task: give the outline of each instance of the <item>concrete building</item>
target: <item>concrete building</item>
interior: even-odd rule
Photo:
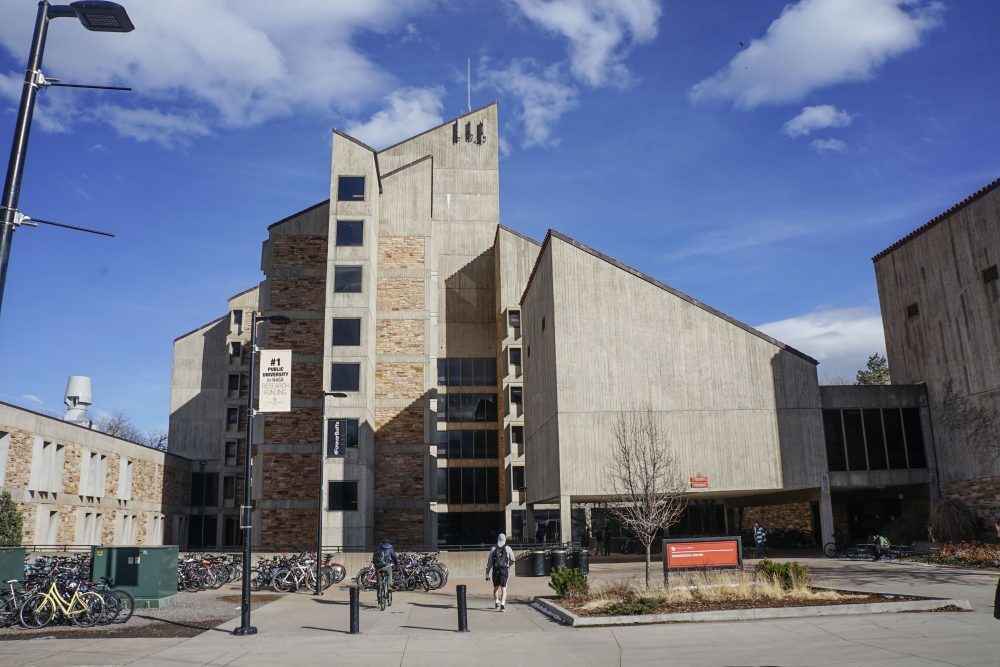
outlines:
[[[292,410],[260,415],[254,446],[255,542],[270,548],[304,548],[314,544],[319,523],[328,547],[366,548],[384,534],[403,547],[438,547],[489,541],[502,529],[517,539],[540,535],[568,540],[605,521],[598,504],[609,499],[606,471],[610,428],[616,415],[651,406],[676,448],[685,477],[699,478],[678,533],[723,534],[759,517],[771,527],[815,533],[824,543],[839,533],[857,538],[919,515],[925,521],[937,472],[926,395],[914,387],[820,389],[813,359],[714,309],[554,230],[541,244],[499,224],[498,107],[490,104],[380,151],[335,130],[333,137],[330,199],[270,225],[262,251],[260,285],[231,299],[227,315],[175,341],[170,449],[194,460],[206,498],[218,474],[239,494],[244,432],[248,324],[251,309],[290,317],[290,324],[260,325],[259,347],[292,350]],[[227,545],[235,515],[223,492],[220,505],[190,509],[188,537]]]
[[[23,518],[23,545],[155,545],[177,542],[175,518],[188,513],[190,472],[188,462],[180,457],[105,434],[85,427],[0,402],[0,492],[9,492],[21,511]]]
[[[997,267],[1000,262],[1000,180],[996,180],[872,258],[876,274],[892,383],[920,385],[929,403],[937,449],[937,465],[941,494],[960,498],[976,509],[989,526],[1000,513],[1000,284]]]

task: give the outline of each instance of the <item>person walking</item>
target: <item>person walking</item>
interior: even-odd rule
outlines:
[[[604,525],[603,532],[602,545],[605,557],[610,555],[611,532],[607,525]]]
[[[485,577],[486,581],[490,581],[492,572],[492,580],[494,588],[494,595],[495,609],[505,613],[505,607],[510,566],[514,564],[515,560],[513,552],[506,542],[506,535],[501,532],[498,536],[496,545],[491,548],[487,560]]]
[[[594,555],[600,555],[603,541],[603,537],[604,533],[603,528],[599,528],[595,531],[594,538]]]
[[[755,521],[753,527],[753,537],[755,545],[755,558],[759,559],[763,557],[764,550],[766,545],[766,531],[759,522]]]

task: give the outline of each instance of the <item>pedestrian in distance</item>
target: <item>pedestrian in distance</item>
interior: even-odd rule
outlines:
[[[498,536],[496,545],[491,548],[487,561],[485,577],[486,581],[490,581],[492,571],[492,580],[494,588],[494,595],[495,609],[505,612],[509,573],[509,569],[515,562],[513,551],[506,543],[506,535],[501,532]]]
[[[594,554],[598,556],[601,552],[602,545],[604,532],[602,528],[598,528],[595,532],[594,537]]]
[[[766,531],[759,522],[755,521],[753,527],[753,537],[755,545],[755,558],[759,559],[763,557],[766,544]]]
[[[602,543],[603,551],[605,556],[609,556],[610,554],[611,532],[606,524],[603,529],[603,534]]]

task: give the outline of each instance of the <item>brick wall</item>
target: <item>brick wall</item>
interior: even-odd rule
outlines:
[[[33,544],[36,521],[36,505],[25,503],[16,503],[20,511],[23,519],[23,544]]]
[[[743,527],[746,531],[757,520],[769,531],[783,531],[796,530],[810,533],[813,529],[810,503],[806,502],[751,507],[746,507],[744,511]]]
[[[402,409],[396,408],[380,408],[376,410],[375,442],[391,444],[419,443],[424,441],[424,411],[423,406],[415,404]]]
[[[275,349],[290,349],[297,353],[314,354],[322,354],[324,350],[324,321],[320,319],[296,319],[287,324],[271,326],[268,334],[267,347]],[[321,290],[318,284],[315,289]]]
[[[275,310],[310,310],[321,311],[325,306],[324,280],[312,277],[269,276],[271,300],[271,307]],[[277,329],[279,325],[274,325],[271,329]]]
[[[375,370],[376,394],[377,398],[392,398],[415,399],[420,398],[424,392],[424,368],[423,364],[405,362],[377,362]]]
[[[425,324],[423,320],[390,320],[382,319],[377,322],[376,329],[376,353],[381,354],[423,354],[425,350],[424,335]]]
[[[132,495],[133,500],[149,501],[154,500],[158,501],[161,497],[162,490],[156,481],[156,466],[153,462],[140,460],[133,460],[133,472]]]
[[[78,495],[80,490],[80,484],[82,453],[80,448],[76,446],[64,446],[64,462],[62,478],[62,487],[64,492],[68,495]]]
[[[322,425],[320,408],[305,408],[297,407],[286,413],[273,413],[265,415],[264,438],[267,442],[280,443],[322,443]]]
[[[58,507],[58,519],[59,521],[57,533],[57,543],[62,544],[71,544],[75,542],[76,523],[77,513],[75,508],[68,506]]]
[[[942,483],[942,496],[960,499],[976,511],[989,532],[993,532],[994,521],[1000,518],[1000,477],[993,476],[974,479],[946,482]]]
[[[269,238],[271,250],[271,267],[276,268],[289,268],[293,269],[308,268],[324,268],[326,263],[328,254],[328,244],[326,236],[289,236],[273,235]]]
[[[317,509],[297,509],[293,510],[275,509],[269,509],[262,512],[260,541],[263,548],[315,550],[317,530]]]
[[[323,364],[319,362],[300,362],[292,364],[292,398],[322,398],[323,394]]]
[[[378,261],[380,269],[390,268],[397,269],[423,269],[425,264],[425,239],[421,237],[393,237],[379,236]]]
[[[119,483],[119,473],[121,462],[121,456],[117,454],[109,454],[107,462],[107,470],[105,492],[107,497],[114,499],[117,495]]]
[[[375,537],[385,536],[390,539],[397,549],[420,548],[425,544],[423,528],[424,520],[424,512],[420,510],[388,509],[376,509],[374,515]]]
[[[375,457],[375,467],[378,473],[375,477],[375,498],[412,499],[424,499],[424,455],[409,453],[396,453],[376,452]]]
[[[315,499],[320,483],[319,472],[320,458],[318,451],[314,453],[265,453],[263,463],[263,497],[272,500],[295,499]]]
[[[377,282],[377,310],[384,311],[420,310],[425,309],[424,288],[424,282],[423,278],[407,277],[380,277]]]
[[[9,487],[27,488],[30,481],[30,469],[33,452],[33,437],[31,433],[16,429],[9,429],[10,445],[8,453],[7,469],[5,477],[5,485]]]

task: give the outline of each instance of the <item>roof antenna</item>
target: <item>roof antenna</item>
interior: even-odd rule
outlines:
[[[467,92],[468,98],[467,96],[468,111],[471,112],[471,57],[467,59],[467,81],[468,87]]]

